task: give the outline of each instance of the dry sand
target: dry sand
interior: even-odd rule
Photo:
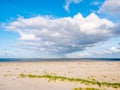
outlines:
[[[73,61],[69,62],[30,62],[14,63],[16,62],[8,63],[0,63],[0,90],[73,90],[73,88],[83,87],[93,87],[98,88],[98,86],[94,85],[87,85],[81,84],[77,82],[61,81],[54,81],[48,82],[48,80],[43,78],[42,79],[40,78],[20,78],[19,76],[21,73],[28,74],[42,75],[45,73],[43,72],[48,72],[49,74],[54,73],[59,76],[64,76],[69,77],[80,78],[84,79],[93,78],[101,82],[115,82],[120,83],[120,62],[115,62],[109,61],[105,62],[93,61],[86,62],[80,61]],[[102,90],[120,90],[120,88],[116,89],[115,88],[107,87],[104,86],[104,87],[99,88]]]

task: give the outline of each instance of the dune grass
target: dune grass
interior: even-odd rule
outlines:
[[[63,81],[78,82],[83,83],[81,84],[92,85],[98,85],[99,87],[104,86],[116,88],[120,88],[120,83],[116,83],[104,82],[100,82],[94,79],[88,80],[90,79],[84,79],[76,78],[61,76],[53,75],[46,73],[43,75],[38,75],[26,74],[22,74],[24,73],[20,74],[20,77],[23,78],[27,77],[32,78],[45,78],[50,80],[48,81],[54,81],[58,80]],[[88,90],[95,90],[93,89],[85,89]],[[77,89],[80,90],[82,89]],[[77,90],[76,88],[75,90]]]
[[[96,88],[91,87],[87,87],[85,88],[75,88],[72,90],[101,90]]]

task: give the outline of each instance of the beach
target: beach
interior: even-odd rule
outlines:
[[[82,88],[85,90],[84,88],[96,88],[100,90],[120,90],[120,87],[112,87],[112,85],[108,85],[102,83],[102,82],[113,83],[120,83],[120,61],[74,61],[73,59],[73,61],[53,62],[46,61],[40,62],[1,62],[0,65],[0,90],[76,90],[74,89],[77,88]],[[66,78],[63,80],[61,80],[61,77],[57,80],[50,80],[48,76],[48,78],[44,77],[40,78],[38,77],[39,75],[43,76],[46,74],[48,74],[52,76],[60,76],[69,78],[79,78],[83,80],[90,81],[99,81],[100,83],[100,85],[96,84],[87,84],[75,81],[78,79],[73,79],[73,81],[67,80]],[[35,77],[31,78],[33,74],[34,76]],[[24,77],[21,77],[21,75],[24,75]],[[83,90],[81,89],[76,89],[77,90]]]

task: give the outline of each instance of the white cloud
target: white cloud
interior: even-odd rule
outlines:
[[[32,34],[26,34],[22,33],[21,36],[21,38],[19,39],[24,40],[35,40],[37,38]]]
[[[63,54],[63,55],[65,54],[74,52],[88,49],[88,48],[96,46],[99,43],[104,41],[112,37],[116,36],[116,33],[112,32],[114,31],[113,29],[115,25],[115,24],[108,20],[107,19],[98,17],[96,14],[92,13],[86,17],[85,18],[79,13],[73,17],[55,18],[47,16],[48,17],[39,16],[31,18],[26,19],[24,18],[20,18],[17,20],[6,25],[5,28],[10,31],[14,31],[18,33],[21,37],[19,38],[24,42],[21,42],[20,47],[25,49],[37,51],[38,53],[42,53],[59,54],[57,55]],[[119,29],[114,29],[117,30]]]
[[[120,54],[120,48],[118,47],[113,47],[103,50],[95,52],[94,54],[99,55],[107,55],[116,54],[116,53]]]
[[[77,58],[75,57],[79,58],[83,58],[92,56],[92,54],[88,52],[73,52],[75,53],[71,53],[65,54],[65,57],[73,58]]]
[[[95,0],[89,4],[91,5],[89,6],[95,7],[99,9],[104,2],[101,0]],[[99,12],[95,10],[95,8],[90,10],[93,12]]]
[[[64,9],[69,12],[70,12],[69,9],[70,4],[73,3],[77,4],[81,2],[83,0],[66,0],[66,2],[64,6]]]
[[[3,56],[7,54],[9,52],[2,50],[0,50],[0,56]]]
[[[116,57],[117,56],[115,55],[120,55],[120,47],[112,47],[110,48],[101,50],[88,52],[89,51],[80,52],[76,52],[65,54],[65,57],[69,57],[73,58],[77,57],[82,58],[87,58],[85,57],[89,58],[87,57],[92,57],[92,58],[97,56],[98,57],[102,57],[107,56],[108,59],[110,55],[110,58],[112,54],[112,57]],[[119,57],[120,57],[120,56],[119,56]]]
[[[96,1],[92,3],[90,4],[92,5],[96,5],[94,6],[101,4],[101,2],[100,1]]]
[[[99,10],[100,13],[104,13],[110,15],[120,15],[120,9],[119,11],[120,7],[120,0],[105,0],[105,1]]]

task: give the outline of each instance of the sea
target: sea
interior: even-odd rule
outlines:
[[[42,62],[47,61],[48,62],[52,62],[56,61],[57,62],[58,61],[59,62],[63,61],[61,62],[68,61],[120,61],[120,58],[0,58],[0,62]]]

